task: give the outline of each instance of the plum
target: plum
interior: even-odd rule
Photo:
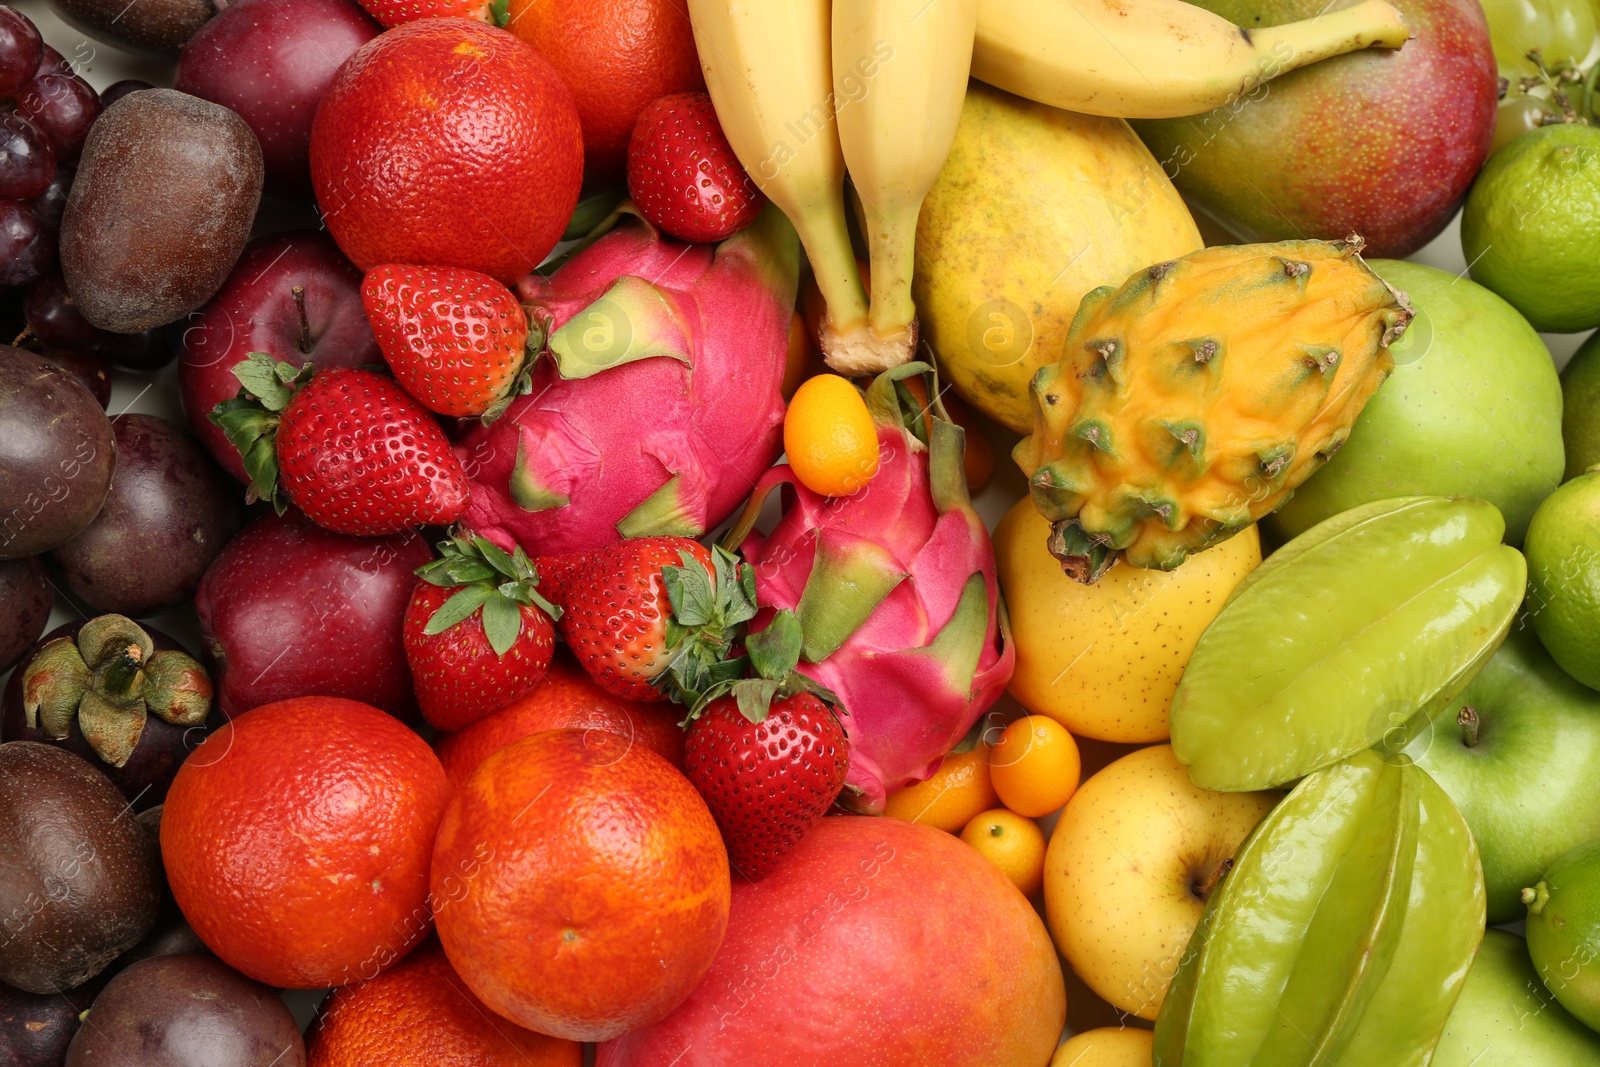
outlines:
[[[53,592],[39,556],[0,562],[0,672],[8,670],[17,663],[43,630],[53,606]]]
[[[31,993],[47,993],[74,987],[91,978],[144,937],[154,923],[157,904],[156,877],[145,831],[127,813],[127,803],[111,782],[82,759],[58,747],[24,741],[0,743],[0,924],[8,935],[0,944],[0,981]]]
[[[273,990],[234,971],[212,956],[172,955],[143,960],[116,975],[95,1000],[90,1012],[90,1023],[75,1034],[65,1061],[66,1067],[114,1067],[128,1062],[126,1050],[137,1050],[140,1067],[306,1067],[304,1042],[291,1013]]]
[[[110,492],[98,516],[81,534],[50,552],[73,593],[98,610],[140,617],[189,600],[206,568],[241,525],[242,509],[236,488],[189,436],[159,417],[135,413],[121,415],[114,424],[117,460]]]
[[[66,23],[95,39],[136,54],[155,57],[174,57],[187,41],[217,10],[211,0],[146,0],[131,5],[122,0],[50,0],[50,6]]]
[[[221,287],[246,243],[263,190],[263,159],[259,142],[244,121],[229,109],[174,90],[152,89],[130,94],[106,109],[91,129],[62,218],[59,259],[66,282],[84,318],[99,328],[118,333],[137,333],[167,324],[198,308]]]
[[[93,521],[108,494],[114,462],[114,438],[111,424],[93,395],[64,370],[37,354],[0,344],[0,560],[36,555],[75,537]]]
[[[231,371],[252,352],[263,352],[297,366],[310,361],[321,371],[383,362],[364,310],[360,290],[363,274],[346,259],[328,234],[300,232],[259,238],[248,246],[224,286],[207,305],[184,321],[180,342],[179,387],[186,416],[197,437],[238,481],[248,482],[237,450],[208,417],[217,404],[236,395],[241,385]]]
[[[401,623],[415,582],[414,571],[433,557],[426,540],[414,531],[381,538],[354,537],[329,532],[293,511],[259,518],[225,548],[203,577],[195,598],[204,650],[216,679],[218,706],[231,717],[272,701],[311,694],[366,702],[401,718],[415,718],[416,705],[401,636]]]
[[[226,720],[214,709],[191,707],[176,718],[204,719],[198,724],[173,723],[156,714],[148,714],[149,702],[142,717],[111,719],[112,723],[141,724],[135,734],[128,729],[106,731],[96,725],[97,708],[91,707],[89,737],[85,733],[81,717],[71,712],[82,704],[72,704],[72,694],[60,696],[43,687],[38,693],[68,708],[61,721],[46,722],[41,715],[30,727],[25,698],[25,678],[46,648],[62,638],[76,643],[89,622],[67,623],[49,632],[29,650],[11,676],[0,699],[0,740],[55,743],[87,760],[110,779],[138,812],[162,803],[178,767],[208,732]],[[178,667],[187,662],[191,675],[184,679],[191,690],[204,691],[209,702],[210,680],[191,676],[199,667],[177,643],[160,631],[122,620],[134,628],[125,632],[133,644],[147,638],[149,656],[179,654]],[[159,706],[164,691],[170,704],[172,684],[151,685]],[[140,679],[141,690],[148,678]]]
[[[173,87],[236,110],[261,141],[269,186],[301,194],[310,191],[309,140],[314,110],[338,69],[349,56],[383,29],[353,0],[244,0],[230,4],[195,35],[180,55]]]

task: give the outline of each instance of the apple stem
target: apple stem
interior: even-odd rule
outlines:
[[[1464,705],[1459,712],[1457,720],[1463,732],[1463,742],[1467,748],[1476,747],[1479,741],[1480,718],[1475,709],[1470,706]]]
[[[1229,857],[1222,861],[1207,879],[1198,888],[1197,895],[1203,899],[1208,898],[1210,894],[1234,866],[1236,861],[1234,857]]]
[[[305,301],[305,291],[302,285],[294,285],[291,291],[299,316],[300,330],[299,350],[303,355],[310,355],[313,347]]]

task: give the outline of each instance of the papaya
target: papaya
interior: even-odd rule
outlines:
[[[969,87],[955,141],[941,173],[923,204],[916,235],[918,261],[913,290],[922,335],[932,348],[942,377],[974,408],[1021,434],[1033,428],[1028,384],[1036,370],[1060,360],[1065,337],[1082,297],[1097,286],[1119,284],[1139,268],[1181,256],[1204,246],[1193,219],[1160,166],[1124,120],[1076,114],[1026,100],[974,81]]]

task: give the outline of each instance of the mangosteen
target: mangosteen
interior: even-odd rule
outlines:
[[[204,739],[212,706],[213,685],[203,667],[171,639],[120,615],[104,615],[82,623],[65,625],[50,632],[30,650],[13,673],[0,700],[0,739],[58,743],[97,765],[140,811],[160,803],[184,758]]]

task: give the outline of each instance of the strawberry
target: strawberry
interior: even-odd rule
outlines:
[[[367,272],[362,287],[363,304],[382,354],[402,387],[428,409],[445,415],[466,417],[498,414],[515,394],[528,392],[528,321],[515,295],[495,278],[473,271],[449,267],[430,267],[387,264]]]
[[[435,0],[360,0],[361,6],[386,29],[421,18],[459,16],[503,26],[506,20],[507,0]]]
[[[309,364],[297,369],[264,353],[252,353],[233,370],[242,387],[239,397],[219,403],[209,416],[233,442],[251,479],[247,500],[268,499],[281,514],[291,501],[314,522],[336,532],[370,537],[398,532],[416,525],[453,523],[467,507],[467,478],[434,417],[387,377],[362,369],[336,369],[313,375]]]
[[[536,563],[544,595],[561,609],[560,632],[587,672],[608,692],[639,701],[675,699],[693,705],[711,685],[737,676],[743,664],[728,658],[740,625],[755,614],[754,576],[723,548],[710,551],[688,537],[656,536],[626,539],[596,550],[542,558]]]
[[[403,622],[403,643],[423,718],[440,730],[458,730],[527,694],[542,681],[548,669],[555,643],[552,616],[560,613],[537,593],[538,575],[520,546],[509,554],[484,539],[455,537],[438,545],[442,557],[421,567]]]
[[[800,622],[791,612],[779,611],[767,628],[749,639],[748,658],[760,677],[723,682],[709,690],[703,707],[691,712],[693,722],[686,740],[685,773],[701,793],[722,832],[732,867],[753,882],[763,880],[826,812],[844,788],[848,769],[847,736],[829,704],[833,696],[794,671],[801,650]]]
[[[724,240],[753,221],[765,205],[765,199],[735,155],[721,127],[708,94],[701,91],[666,95],[649,104],[638,117],[629,142],[627,172],[629,194],[647,220],[665,232],[687,242],[712,242]]]
[[[831,807],[844,785],[848,767],[846,735],[833,711],[814,693],[802,692],[775,699],[759,722],[746,716],[733,696],[713,700],[695,721],[686,740],[685,774],[701,793],[722,833],[732,867],[751,882],[763,880]]]

